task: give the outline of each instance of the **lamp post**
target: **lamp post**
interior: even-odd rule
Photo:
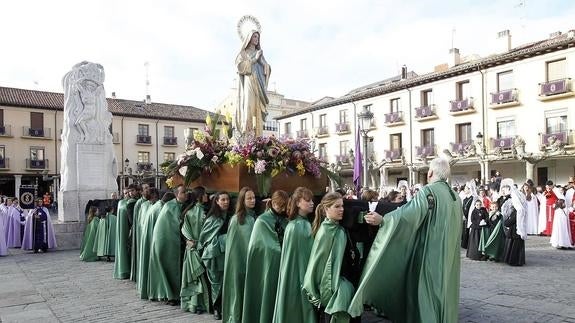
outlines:
[[[479,159],[481,178],[481,183],[484,184],[487,182],[486,176],[487,172],[487,161],[483,161],[483,157],[485,157],[486,152],[484,143],[483,138],[484,138],[482,133],[478,132],[475,143],[479,148]]]
[[[367,188],[368,174],[368,142],[369,136],[368,138],[368,133],[371,129],[371,122],[373,118],[374,114],[369,110],[368,106],[363,106],[362,110],[357,116],[360,122],[358,123],[362,126],[360,128],[363,139],[363,165],[364,163],[363,172],[363,186]]]

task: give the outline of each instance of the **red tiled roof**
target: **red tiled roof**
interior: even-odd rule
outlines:
[[[152,102],[147,105],[145,102],[139,101],[107,98],[108,108],[113,115],[120,116],[127,116],[143,118],[195,122],[204,122],[206,115],[211,112],[190,106],[178,105]],[[63,104],[64,100],[63,93],[59,93],[4,87],[0,87],[0,105],[28,108],[33,108],[63,111]]]

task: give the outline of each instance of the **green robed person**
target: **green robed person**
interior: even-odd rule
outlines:
[[[347,312],[356,317],[362,313],[364,304],[372,305],[383,312],[394,322],[458,322],[459,283],[460,279],[460,243],[462,211],[461,201],[446,182],[450,175],[450,167],[447,159],[435,158],[430,164],[427,176],[429,184],[422,188],[410,202],[383,217],[373,211],[364,217],[367,223],[380,226],[378,233],[369,253],[358,289]]]

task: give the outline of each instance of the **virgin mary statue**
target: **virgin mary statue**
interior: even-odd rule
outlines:
[[[235,126],[241,136],[251,133],[256,136],[261,136],[263,132],[263,123],[267,114],[267,105],[269,102],[266,91],[271,72],[271,68],[264,58],[260,43],[260,32],[253,30],[246,35],[243,41],[241,49],[236,59],[236,64],[239,76],[238,97],[239,100],[235,115]]]

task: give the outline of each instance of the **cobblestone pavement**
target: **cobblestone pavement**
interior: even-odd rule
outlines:
[[[113,280],[111,276],[113,264],[104,262],[86,263],[79,261],[77,251],[59,251],[36,255],[16,250],[11,250],[12,255],[0,258],[0,322],[78,322],[126,322],[141,321],[164,322],[215,322],[210,315],[198,315],[182,312],[179,308],[138,299],[133,282]],[[573,291],[575,284],[575,251],[552,249],[547,238],[529,237],[526,254],[527,265],[519,268],[491,262],[476,262],[466,259],[462,251],[461,294],[460,301],[460,322],[575,322],[575,299]],[[368,313],[362,322],[389,322]]]

